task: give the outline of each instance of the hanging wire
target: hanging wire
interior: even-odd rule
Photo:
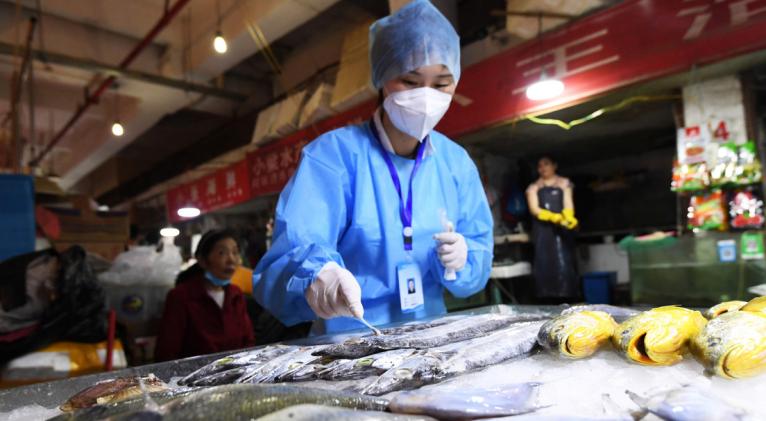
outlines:
[[[628,98],[614,105],[604,107],[592,112],[586,116],[567,122],[557,119],[537,117],[541,114],[532,114],[522,117],[521,120],[528,120],[535,123],[543,125],[552,125],[557,126],[565,130],[569,130],[576,126],[580,125],[608,113],[620,110],[636,103],[645,102],[651,102],[668,101],[680,99],[681,95],[658,95],[654,96],[642,95]]]

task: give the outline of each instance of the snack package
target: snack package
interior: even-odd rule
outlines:
[[[724,193],[720,190],[715,190],[708,194],[699,194],[691,197],[688,213],[688,228],[694,231],[701,230],[714,230],[725,231],[727,228],[727,215],[724,202]]]
[[[761,164],[757,156],[755,143],[751,141],[740,146],[738,151],[737,170],[734,182],[739,185],[748,185],[761,182],[762,176]]]
[[[680,164],[678,160],[674,160],[671,188],[672,191],[695,191],[702,190],[709,186],[710,182],[706,162],[694,164]]]
[[[710,172],[710,181],[712,185],[717,187],[735,183],[737,182],[737,174],[739,169],[738,162],[738,154],[737,145],[733,142],[726,142],[718,146],[715,155],[715,159]]]
[[[729,207],[730,223],[732,228],[745,230],[750,229],[761,229],[764,225],[763,201],[755,189],[751,188],[737,189],[731,192]]]

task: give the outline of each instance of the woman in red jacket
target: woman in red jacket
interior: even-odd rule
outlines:
[[[240,289],[230,284],[232,276],[241,262],[238,246],[233,232],[226,230],[214,230],[206,233],[199,242],[195,255],[198,264],[186,271],[185,280],[168,293],[156,346],[155,361],[163,361],[242,348],[255,345],[252,325],[247,313],[245,299]]]

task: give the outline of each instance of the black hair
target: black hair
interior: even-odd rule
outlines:
[[[233,230],[227,229],[222,229],[218,230],[211,230],[205,233],[201,238],[194,253],[194,257],[199,261],[208,256],[212,251],[214,247],[219,241],[229,238],[237,242],[237,235]]]
[[[540,155],[536,161],[538,163],[542,160],[547,160],[553,164],[554,166],[558,166],[558,162],[553,156],[549,155],[545,154],[547,155]]]

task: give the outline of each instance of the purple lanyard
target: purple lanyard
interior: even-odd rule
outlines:
[[[406,203],[405,203],[402,192],[401,183],[395,166],[389,154],[385,149],[379,136],[374,120],[370,120],[370,129],[381,148],[383,157],[398,194],[400,201],[400,216],[403,227],[403,235],[404,247],[407,252],[412,250],[413,235],[412,222],[413,181],[416,173],[423,159],[426,142],[431,140],[427,137],[421,142],[418,148],[415,161],[409,181],[408,193]]]

